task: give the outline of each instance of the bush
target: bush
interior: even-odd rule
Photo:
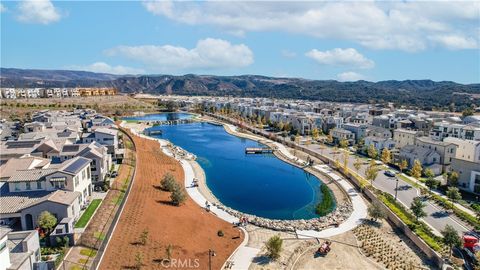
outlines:
[[[276,236],[273,236],[267,241],[266,246],[267,252],[267,256],[274,260],[278,259],[280,257],[280,253],[282,249],[283,241],[280,237],[279,235],[274,235]]]
[[[386,216],[386,214],[382,208],[382,206],[377,202],[373,202],[368,208],[368,213],[374,221],[377,221],[379,219],[384,219]]]
[[[322,184],[320,188],[322,193],[322,202],[319,203],[316,207],[316,213],[321,216],[324,216],[328,214],[331,210],[333,208],[334,202],[333,196],[328,188],[325,184]]]
[[[221,230],[220,229],[217,233],[217,234],[219,237],[223,237],[224,236],[224,232]]]
[[[166,173],[161,181],[160,185],[163,190],[170,192],[174,191],[175,188],[177,184],[172,174],[168,173]]]
[[[177,206],[181,205],[186,199],[186,195],[183,189],[180,185],[176,184],[171,195],[171,203]]]

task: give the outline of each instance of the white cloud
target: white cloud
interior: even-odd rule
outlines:
[[[227,41],[219,39],[208,38],[198,41],[195,48],[189,49],[182,47],[170,45],[165,45],[159,46],[153,45],[131,46],[120,46],[107,50],[106,54],[110,56],[121,56],[141,62],[150,66],[157,70],[166,71],[190,69],[205,69],[228,68],[236,68],[248,66],[254,62],[253,53],[246,45],[242,44],[234,45]]]
[[[467,37],[455,35],[441,35],[439,36],[434,36],[430,38],[430,39],[435,41],[447,48],[455,50],[456,49],[471,49],[478,48],[479,46],[478,41],[471,37]]]
[[[92,64],[84,66],[72,66],[68,68],[70,68],[76,70],[88,71],[100,73],[119,74],[119,75],[130,74],[140,74],[145,73],[145,71],[141,69],[132,68],[124,66],[119,65],[115,66],[111,66],[108,64],[104,62],[96,62]]]
[[[374,67],[374,61],[367,58],[361,54],[353,48],[341,49],[343,48],[336,48],[332,50],[321,51],[314,49],[306,53],[305,55],[310,58],[321,64],[326,65],[351,66],[349,67],[356,68],[368,69]]]
[[[0,3],[0,13],[2,13],[6,11],[7,10],[4,5]]]
[[[295,54],[297,53],[289,50],[284,49],[286,50],[282,50],[281,53],[281,55],[286,58],[292,58],[296,57],[297,54]]]
[[[445,44],[442,40],[427,38],[440,35],[446,36],[455,35],[463,39],[473,38],[477,47],[479,46],[478,26],[480,5],[480,1],[337,1],[305,2],[237,1],[185,1],[175,2],[162,0],[142,2],[146,9],[153,14],[165,17],[178,22],[191,25],[211,25],[220,27],[228,33],[238,33],[242,34],[253,31],[283,31],[308,35],[323,39],[335,39],[351,41],[372,49],[395,49],[407,51],[419,51],[436,45],[461,49],[465,48],[465,44],[453,42]]]
[[[349,81],[353,81],[364,80],[365,78],[364,76],[360,74],[355,72],[349,71],[350,72],[345,72],[338,74],[337,75],[337,79],[340,81],[344,81],[342,82]]]
[[[55,7],[50,0],[25,0],[19,3],[18,8],[19,14],[17,15],[17,19],[22,22],[30,23],[34,23],[47,24],[60,20],[61,16],[59,12]]]

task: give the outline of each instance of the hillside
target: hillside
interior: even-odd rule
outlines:
[[[458,110],[474,104],[480,107],[480,84],[460,84],[448,81],[436,82],[429,80],[413,80],[397,81],[393,80],[376,82],[361,81],[353,82],[340,82],[332,80],[309,80],[297,78],[279,78],[253,75],[231,76],[185,75],[181,76],[161,75],[124,76],[78,71],[35,70],[9,69],[1,68],[0,73],[0,82],[3,87],[64,87],[85,86],[114,86],[124,93],[135,93],[196,95],[291,98],[345,102],[393,102],[397,104],[417,106],[428,109],[435,107],[445,107],[454,102]]]

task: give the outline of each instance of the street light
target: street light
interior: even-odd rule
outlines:
[[[397,176],[396,180],[395,195],[395,200],[397,200],[398,186],[398,184],[399,180]]]
[[[211,261],[211,257],[216,256],[215,251],[210,249],[209,249],[208,253],[209,259],[209,270],[213,269],[212,268]]]

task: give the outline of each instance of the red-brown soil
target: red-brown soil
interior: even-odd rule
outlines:
[[[172,173],[180,184],[184,187],[184,172],[179,162],[167,156],[161,152],[158,142],[145,139],[138,137],[134,137],[137,151],[137,169],[135,179],[122,215],[109,243],[101,264],[100,269],[132,269],[136,267],[138,260],[142,262],[142,269],[208,269],[208,249],[214,250],[216,254],[212,259],[212,269],[220,269],[229,256],[243,240],[244,235],[241,231],[198,206],[192,199],[188,197],[185,203],[179,207],[169,205],[170,194],[157,188],[164,174],[168,172]],[[166,250],[167,245],[173,245],[172,262],[190,260],[189,264],[175,267],[172,265],[168,268],[166,263],[161,263],[161,259],[167,259]],[[141,233],[146,230],[148,231],[148,239],[145,245],[138,244]],[[225,233],[223,237],[216,236],[219,229]],[[141,257],[141,260],[135,259]]]

